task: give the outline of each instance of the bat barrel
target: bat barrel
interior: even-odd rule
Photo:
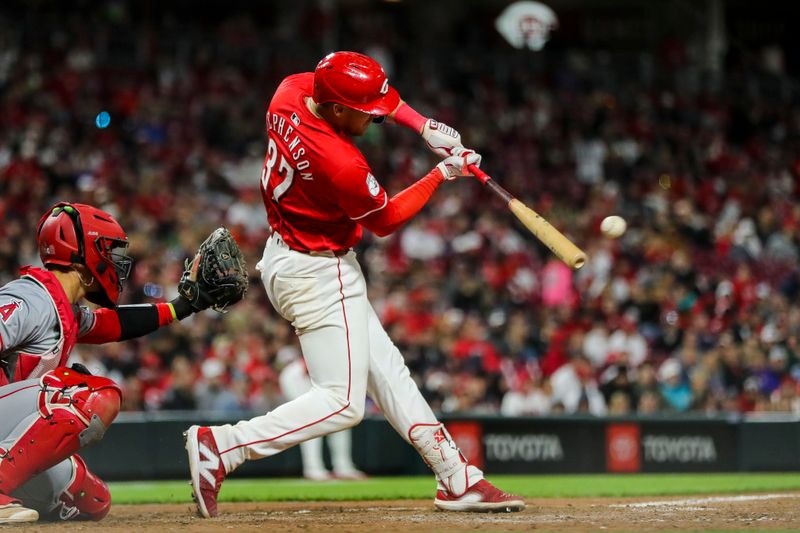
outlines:
[[[573,269],[579,269],[585,264],[587,257],[585,253],[540,215],[517,199],[513,199],[509,205],[512,212],[528,229],[531,233],[551,250],[556,256]]]
[[[494,193],[505,201],[512,212],[527,228],[531,233],[551,250],[556,256],[573,269],[580,269],[585,263],[587,258],[586,254],[540,215],[518,200],[505,189],[494,181],[491,177],[475,165],[469,165],[468,170]]]

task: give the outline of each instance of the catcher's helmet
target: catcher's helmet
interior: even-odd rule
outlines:
[[[334,102],[373,115],[384,116],[392,112],[399,105],[400,97],[396,90],[388,84],[386,73],[377,61],[365,55],[355,52],[341,51],[329,54],[318,63],[314,75],[314,101],[319,104]]]
[[[67,266],[78,264],[84,265],[99,283],[101,291],[86,294],[87,299],[103,307],[115,307],[124,281],[129,276],[132,260],[127,256],[128,240],[123,229],[111,215],[90,205],[60,202],[49,209],[41,219],[37,228],[37,237],[40,256],[44,266],[52,265]]]

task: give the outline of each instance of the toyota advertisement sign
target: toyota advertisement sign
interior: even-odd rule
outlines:
[[[619,421],[603,419],[589,420],[583,418],[572,420],[563,418],[558,420],[544,419],[489,419],[464,423],[448,423],[451,433],[470,460],[485,467],[487,471],[494,473],[647,472],[707,472],[736,470],[737,448],[737,425],[721,420],[700,421],[696,420]]]

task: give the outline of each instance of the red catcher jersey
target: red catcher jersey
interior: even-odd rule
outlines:
[[[270,102],[266,116],[268,139],[267,152],[261,178],[261,192],[271,226],[291,248],[302,251],[342,250],[351,247],[361,239],[362,230],[358,220],[386,206],[389,197],[374,177],[363,155],[348,136],[338,134],[324,119],[316,117],[306,106],[304,98],[313,95],[313,73],[303,73],[287,77],[282,81]]]

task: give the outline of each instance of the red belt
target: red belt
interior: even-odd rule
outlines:
[[[340,249],[338,250],[310,251],[298,250],[294,250],[296,251],[313,256],[338,257],[346,255],[351,249]]]

